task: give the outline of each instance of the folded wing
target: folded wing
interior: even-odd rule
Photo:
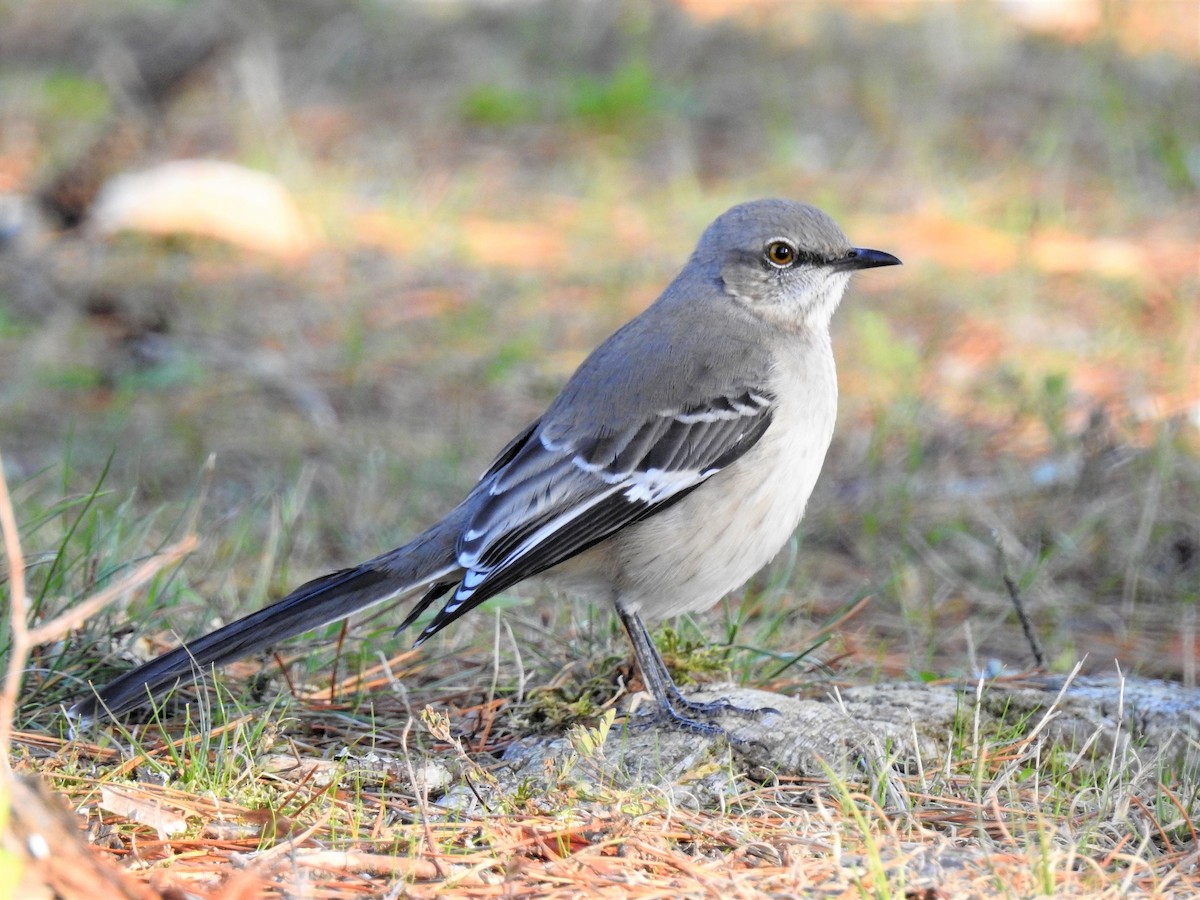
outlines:
[[[744,387],[701,403],[656,412],[621,429],[609,429],[573,439],[557,438],[538,422],[505,449],[474,490],[477,503],[456,547],[458,562],[465,573],[455,591],[417,640],[424,640],[498,592],[570,558],[625,527],[676,502],[754,446],[770,424],[776,399],[763,388]]]

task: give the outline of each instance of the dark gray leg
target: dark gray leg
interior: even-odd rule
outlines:
[[[647,629],[639,615],[626,609],[619,602],[615,607],[633,646],[636,661],[644,682],[657,703],[661,715],[677,727],[709,735],[724,734],[725,730],[711,721],[699,721],[704,718],[710,720],[725,714],[758,715],[776,711],[770,708],[748,709],[737,707],[725,699],[704,703],[689,700],[683,697],[670,675]]]

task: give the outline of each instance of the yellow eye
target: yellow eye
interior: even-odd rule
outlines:
[[[797,255],[797,250],[792,244],[783,240],[776,240],[769,243],[765,249],[766,260],[772,265],[779,268],[784,268],[790,266],[795,262]]]

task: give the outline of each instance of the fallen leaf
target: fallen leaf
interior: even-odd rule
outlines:
[[[153,828],[161,839],[183,832],[187,827],[187,820],[174,811],[166,809],[160,801],[149,799],[107,785],[101,787],[101,806],[108,811],[121,816],[131,821]]]

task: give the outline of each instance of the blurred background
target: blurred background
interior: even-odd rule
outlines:
[[[606,2],[332,0],[4,2],[0,10],[0,449],[21,522],[39,616],[68,604],[195,524],[203,546],[181,569],[79,634],[78,646],[136,657],[277,597],[300,581],[393,547],[454,504],[511,434],[536,415],[593,345],[650,302],[683,263],[706,223],[734,202],[769,195],[805,200],[830,211],[856,243],[897,253],[906,265],[859,276],[834,324],[843,402],[834,446],[796,543],[735,602],[678,628],[715,638],[765,686],[787,687],[815,677],[943,677],[1032,665],[1005,579],[1026,603],[1052,669],[1127,670],[1195,683],[1200,560],[1200,6],[1193,0],[800,0],[617,0]],[[608,614],[557,601],[514,605],[493,601],[526,644],[526,658],[557,672]],[[495,623],[485,612],[453,628],[433,657],[477,643],[488,657]]]

